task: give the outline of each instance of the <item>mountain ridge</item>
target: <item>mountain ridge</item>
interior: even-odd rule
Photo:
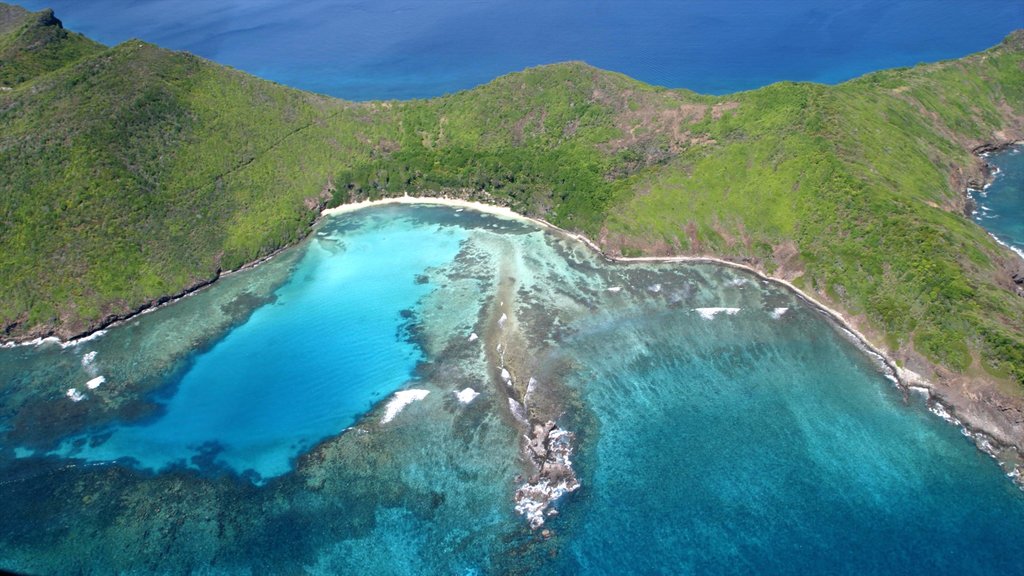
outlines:
[[[1016,31],[994,48],[964,58],[872,73],[835,86],[784,81],[754,90],[719,97],[657,87],[577,62],[553,64],[506,75],[473,89],[429,100],[353,103],[287,88],[193,56],[133,40],[106,49],[81,42],[42,12],[0,32],[0,45],[19,55],[31,53],[24,31],[37,27],[53,58],[28,60],[22,80],[0,94],[0,327],[5,338],[74,337],[204,284],[304,238],[324,207],[400,195],[445,195],[500,204],[593,238],[603,251],[618,256],[710,255],[735,261],[786,280],[840,311],[900,364],[969,395],[1008,390],[1019,400],[1024,374],[1024,301],[1012,275],[1024,273],[1022,263],[965,216],[965,189],[986,181],[985,165],[971,151],[1024,139],[1024,31]],[[1024,439],[1024,411],[1018,402],[1005,424]]]
[[[65,30],[61,21],[55,17],[52,8],[33,13],[16,6],[0,4],[0,87],[9,89],[34,78],[60,68],[69,62],[95,54],[104,49],[102,45],[76,33]]]

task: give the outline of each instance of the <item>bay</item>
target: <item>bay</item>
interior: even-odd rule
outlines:
[[[974,220],[997,238],[1024,258],[1024,152],[1024,147],[1017,145],[996,153],[987,155],[985,160],[998,170],[993,182],[983,190],[971,191],[971,195],[977,203],[977,209],[973,215]]]
[[[576,240],[520,220],[438,206],[380,206],[326,219],[310,240],[253,269],[230,275],[207,290],[110,330],[97,338],[63,347],[49,343],[0,350],[0,487],[6,521],[0,527],[0,566],[26,572],[279,573],[301,566],[306,573],[596,574],[620,571],[691,573],[999,573],[1013,570],[1024,546],[1024,494],[967,438],[936,415],[916,392],[907,397],[885,377],[884,368],[816,310],[787,290],[743,271],[710,264],[608,262]],[[574,437],[572,460],[582,486],[555,504],[559,515],[546,517],[546,537],[513,511],[513,493],[532,472],[520,455],[523,428],[509,399],[533,422],[553,418]],[[426,392],[387,417],[396,389]],[[210,452],[189,442],[211,438],[223,446]],[[96,373],[107,379],[93,390],[81,385]],[[79,386],[87,397],[76,402],[63,391]],[[267,431],[276,441],[246,443]]]

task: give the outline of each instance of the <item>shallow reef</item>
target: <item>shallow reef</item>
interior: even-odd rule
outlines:
[[[1024,497],[989,457],[887,379],[884,366],[793,293],[743,271],[709,264],[611,263],[576,240],[522,221],[445,207],[382,206],[328,218],[306,243],[183,300],[65,348],[51,343],[0,350],[0,488],[6,520],[0,526],[0,567],[33,573],[592,574],[622,571],[832,573],[957,571],[977,574],[1011,570],[1024,549]],[[162,423],[185,391],[226,385],[233,372],[245,374],[246,411],[300,410],[321,423],[287,446],[287,468],[261,468],[270,452],[281,457],[281,442],[232,446],[232,435],[189,444]],[[289,377],[225,369],[197,381],[198,369],[218,358],[257,364],[264,358],[223,355],[255,326],[270,341],[245,341],[241,348],[263,356],[282,349]],[[164,430],[168,458],[118,457],[112,440],[127,429]],[[426,260],[394,254],[396,238],[415,238]],[[314,326],[300,344],[268,318]],[[387,383],[355,377],[380,365],[402,376]],[[318,386],[315,407],[287,405],[308,397],[301,387]],[[336,387],[347,391],[337,400],[326,392]],[[84,395],[77,401],[65,392],[73,387]]]

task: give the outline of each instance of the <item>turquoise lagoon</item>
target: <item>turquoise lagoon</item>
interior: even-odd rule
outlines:
[[[814,308],[783,288],[739,270],[709,264],[611,263],[574,240],[523,221],[441,206],[380,206],[326,219],[308,241],[255,268],[229,275],[202,292],[108,330],[97,338],[62,347],[54,342],[0,349],[0,567],[29,573],[596,574],[619,573],[1014,573],[1024,552],[1024,494],[961,432],[930,412],[926,398],[894,387],[880,364]],[[532,472],[519,455],[524,428],[508,402],[512,397],[534,422],[552,418],[575,435],[573,459],[582,487],[560,500],[542,536],[512,510],[515,490]],[[395,392],[420,390],[400,411]],[[455,394],[468,388],[480,393],[468,403]],[[500,376],[501,365],[511,372],[511,385]]]
[[[208,350],[194,357],[157,419],[146,424],[113,426],[108,437],[99,445],[69,443],[60,453],[97,462],[131,458],[143,467],[158,470],[183,461],[194,467],[197,456],[259,479],[281,475],[290,469],[289,460],[325,437],[338,433],[381,400],[408,382],[421,354],[416,344],[395,335],[403,327],[394,323],[433,287],[426,278],[409,283],[410,274],[422,274],[431,268],[452,262],[464,233],[455,227],[389,225],[377,228],[372,221],[359,229],[320,231],[315,242],[310,242],[286,283],[274,292],[274,302],[255,310],[245,323],[228,332]],[[104,358],[97,355],[90,366],[101,366]],[[381,265],[381,253],[388,255],[386,265]]]

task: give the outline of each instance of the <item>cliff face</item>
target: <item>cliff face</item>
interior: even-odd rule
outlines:
[[[1007,384],[1024,381],[1024,301],[1012,279],[1020,264],[963,215],[965,184],[984,175],[972,148],[1024,138],[1024,33],[1018,31],[997,47],[964,59],[876,73],[836,86],[785,82],[737,95],[714,97],[650,86],[579,63],[552,65],[511,74],[472,90],[428,101],[353,104],[292,90],[191,56],[132,41],[107,49],[64,29],[53,15],[3,7],[0,18],[0,119],[0,329],[8,339],[53,334],[68,338],[259,258],[304,236],[323,206],[368,198],[442,193],[501,204],[593,237],[609,253],[623,255],[714,254],[780,276],[847,313],[870,337],[907,365],[932,377]]]

